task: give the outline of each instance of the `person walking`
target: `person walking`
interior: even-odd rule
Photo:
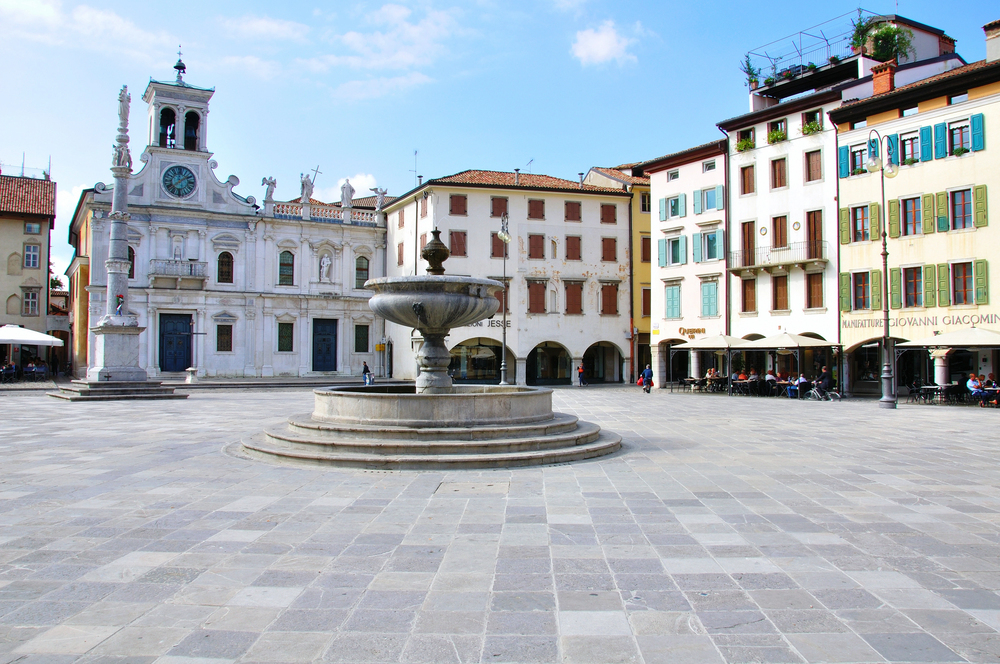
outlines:
[[[372,375],[370,369],[365,361],[363,361],[362,376],[364,385],[369,385],[373,384]]]
[[[578,367],[577,371],[578,375],[579,385],[581,387],[589,385],[589,384],[585,379],[585,371],[582,362]]]
[[[651,388],[653,384],[653,373],[649,364],[647,364],[646,367],[642,373],[642,379],[643,389],[648,395],[651,391]]]

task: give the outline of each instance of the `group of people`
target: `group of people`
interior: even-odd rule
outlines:
[[[986,407],[989,402],[995,405],[1000,405],[1000,398],[996,392],[992,393],[988,392],[986,388],[997,388],[998,385],[992,372],[987,376],[982,374],[978,375],[973,372],[969,376],[966,386],[974,399],[979,399],[979,403],[980,407]]]
[[[803,398],[807,392],[815,387],[819,393],[821,397],[834,386],[834,378],[826,365],[821,368],[820,374],[811,382],[803,373],[799,373],[798,377],[789,372],[781,371],[776,372],[772,369],[766,370],[762,377],[755,367],[750,367],[749,372],[742,370],[734,370],[731,376],[732,381],[765,381],[773,387],[778,384],[794,387],[799,397]],[[718,372],[713,368],[706,374],[706,378],[718,377]]]

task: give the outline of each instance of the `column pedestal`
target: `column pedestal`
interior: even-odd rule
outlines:
[[[147,328],[137,326],[134,317],[104,317],[132,319],[133,325],[127,325],[102,319],[102,325],[91,328],[91,332],[95,335],[95,351],[92,364],[88,369],[86,378],[87,382],[114,381],[145,382],[147,378],[146,371],[138,366],[140,353],[139,334]]]

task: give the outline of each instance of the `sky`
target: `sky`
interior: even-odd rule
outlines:
[[[263,199],[262,177],[277,178],[276,200],[288,200],[299,195],[299,174],[319,167],[314,196],[327,201],[339,200],[339,184],[348,176],[360,196],[376,185],[396,195],[413,188],[417,173],[427,179],[470,169],[514,170],[574,179],[590,168],[650,159],[722,137],[714,123],[747,111],[747,87],[738,65],[745,52],[856,10],[858,5],[842,2],[807,3],[773,0],[756,8],[745,2],[707,2],[579,0],[440,0],[352,2],[264,1],[78,2],[71,0],[0,0],[0,160],[5,174],[18,174],[22,161],[29,168],[49,168],[58,186],[56,227],[51,239],[54,272],[61,275],[72,256],[66,229],[82,189],[111,180],[109,156],[117,125],[117,92],[126,83],[133,96],[131,115],[132,152],[137,164],[147,117],[141,95],[150,78],[171,81],[180,44],[190,85],[216,88],[208,121],[208,145],[219,165],[215,173],[223,182],[231,172],[241,179],[237,193]],[[931,0],[871,1],[863,6],[869,11],[898,14],[943,29],[957,40],[957,50],[969,63],[986,57],[982,25],[1000,17],[1000,10],[981,0],[951,0],[946,9]]]

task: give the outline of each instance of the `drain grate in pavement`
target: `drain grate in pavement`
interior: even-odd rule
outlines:
[[[435,492],[436,494],[449,495],[457,495],[461,496],[470,495],[497,494],[507,494],[509,490],[509,481],[502,482],[444,482],[440,483]]]

